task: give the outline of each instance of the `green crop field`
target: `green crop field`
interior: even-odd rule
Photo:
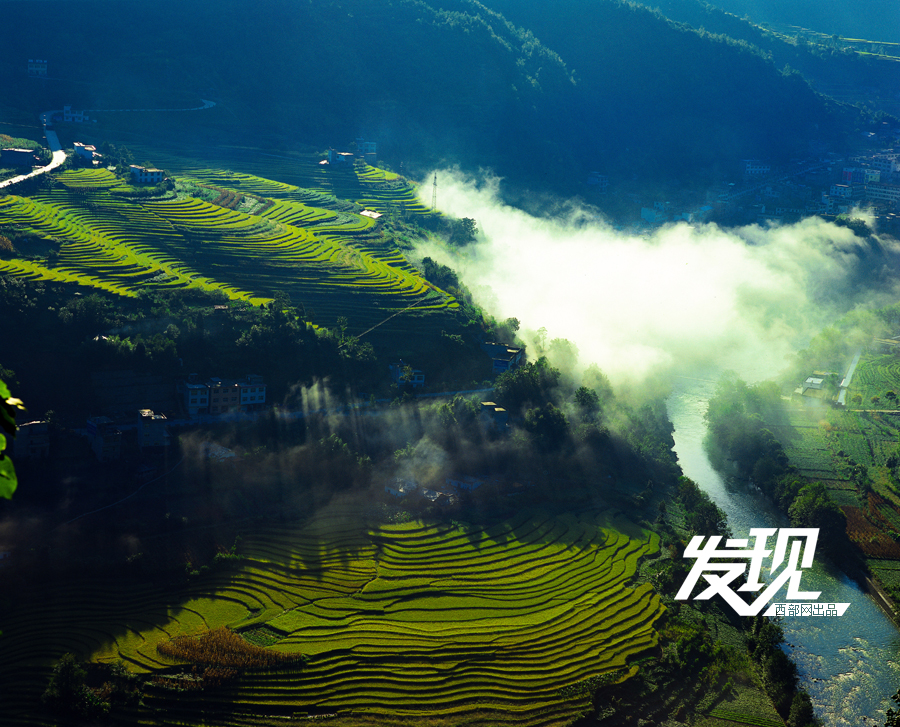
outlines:
[[[349,509],[320,516],[303,528],[267,528],[246,536],[239,549],[244,559],[171,590],[101,579],[37,588],[29,600],[0,616],[0,671],[6,687],[0,695],[0,710],[9,725],[44,724],[33,712],[54,660],[68,650],[84,660],[107,662],[122,658],[132,671],[148,675],[177,672],[179,663],[156,648],[174,638],[226,625],[283,654],[307,654],[308,663],[268,671],[248,670],[228,685],[185,694],[148,682],[141,707],[132,707],[128,719],[137,724],[250,724],[262,714],[288,718],[324,712],[386,720],[397,717],[449,719],[449,723],[531,725],[564,724],[589,707],[589,695],[561,697],[562,688],[611,672],[628,673],[631,660],[657,645],[654,624],[664,609],[649,585],[628,586],[640,558],[657,550],[658,537],[623,520],[610,520],[598,513],[558,516],[527,512],[493,527],[415,523],[367,527],[359,513]]]
[[[345,182],[338,186],[352,201],[342,201],[327,193],[227,170],[192,168],[184,179],[195,184],[216,185],[210,196],[220,195],[258,213],[250,214],[177,193],[163,198],[136,198],[110,171],[98,169],[68,171],[55,175],[52,186],[29,198],[12,195],[0,196],[0,228],[17,235],[37,237],[59,247],[58,259],[15,258],[0,260],[0,273],[37,279],[75,283],[131,297],[144,290],[196,287],[259,305],[281,290],[316,316],[315,322],[331,326],[339,316],[346,316],[351,332],[359,333],[403,310],[407,314],[388,325],[403,330],[404,321],[414,321],[418,327],[439,330],[447,325],[447,316],[458,306],[453,298],[424,280],[396,248],[383,245],[375,220],[358,214],[357,200],[388,209],[395,198],[405,200],[407,212],[422,211],[409,185],[389,178],[389,173],[371,169],[334,173]]]
[[[862,395],[864,408],[894,409],[898,406],[885,398],[885,393],[892,390],[900,396],[900,357],[893,353],[883,354],[865,353],[861,358],[848,391],[847,400],[849,406],[854,394]],[[872,404],[871,399],[874,395],[880,397],[880,401],[876,404]]]

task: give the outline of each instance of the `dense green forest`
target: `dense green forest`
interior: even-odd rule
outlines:
[[[64,98],[79,108],[187,108],[209,97],[225,108],[207,116],[189,133],[194,142],[239,145],[250,137],[267,140],[274,148],[302,141],[325,147],[359,135],[379,141],[379,154],[393,164],[422,169],[437,163],[458,163],[467,168],[490,167],[520,185],[572,193],[583,188],[591,169],[650,187],[663,181],[704,185],[736,173],[738,159],[758,156],[776,161],[808,153],[815,143],[835,144],[861,120],[856,111],[841,108],[814,93],[800,76],[785,71],[744,41],[692,30],[638,5],[622,2],[561,2],[551,14],[536,6],[502,0],[485,4],[467,0],[430,4],[421,0],[395,0],[391,4],[362,0],[302,3],[274,0],[248,7],[228,0],[214,5],[116,4],[112,13],[106,3],[11,2],[4,5],[0,78],[20,113],[58,107]],[[26,77],[26,60],[36,54],[49,57],[48,80]],[[161,142],[179,125],[171,122],[155,130]],[[125,28],[139,28],[143,42],[137,45]],[[37,16],[55,18],[50,25],[33,22]],[[89,28],[75,21],[84,15],[93,18]]]

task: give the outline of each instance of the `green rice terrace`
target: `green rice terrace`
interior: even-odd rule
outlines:
[[[177,178],[177,189],[163,197],[143,197],[106,169],[71,170],[54,175],[51,183],[33,196],[0,195],[0,228],[9,237],[37,237],[56,251],[45,258],[14,257],[0,260],[0,274],[84,285],[128,297],[145,290],[198,288],[259,305],[281,291],[316,314],[317,322],[328,325],[345,315],[354,334],[365,330],[404,310],[408,313],[387,325],[401,332],[410,319],[418,329],[441,329],[458,304],[451,296],[424,280],[392,243],[385,243],[373,218],[359,214],[364,208],[394,212],[401,207],[404,218],[432,214],[416,200],[413,188],[392,174],[371,168],[335,172],[312,170],[323,177],[317,188],[304,188],[243,173],[194,167]]]
[[[34,712],[54,662],[66,651],[90,662],[124,661],[130,671],[147,676],[141,703],[128,707],[124,718],[134,724],[253,724],[258,718],[281,719],[330,714],[374,720],[401,717],[446,720],[451,724],[562,725],[590,707],[589,691],[576,688],[589,678],[626,679],[635,669],[630,662],[657,645],[655,623],[664,609],[650,585],[628,586],[641,557],[658,551],[657,535],[597,512],[557,516],[526,512],[495,526],[412,523],[366,526],[360,513],[348,508],[321,515],[302,528],[269,527],[247,535],[237,550],[240,557],[170,590],[114,579],[81,580],[62,586],[39,585],[0,616],[1,711],[8,725],[45,724]],[[228,651],[228,658],[203,656],[217,649]],[[212,677],[197,665],[217,668]]]

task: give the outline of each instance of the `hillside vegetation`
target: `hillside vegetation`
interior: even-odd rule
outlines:
[[[213,98],[220,106],[212,112],[180,112],[192,123],[191,143],[200,149],[218,143],[244,147],[248,134],[294,147],[298,138],[320,146],[341,144],[359,135],[379,141],[379,153],[397,167],[402,162],[426,169],[437,163],[458,163],[470,169],[490,167],[521,185],[572,193],[583,188],[590,170],[631,179],[635,173],[649,185],[666,180],[704,184],[734,171],[737,160],[747,157],[784,158],[806,153],[810,142],[834,143],[859,120],[815,95],[801,78],[780,72],[770,60],[725,38],[696,32],[629,3],[564,1],[548,14],[540,6],[502,0],[492,2],[397,0],[389,5],[373,0],[318,0],[308,3],[271,0],[252,7],[226,0],[215,5],[121,5],[115,14],[101,12],[105,4],[49,2],[5,4],[8,19],[0,38],[7,50],[0,77],[16,98],[36,112],[59,106],[61,97],[87,109],[182,108],[199,105],[199,97]],[[21,68],[34,47],[55,47],[49,81],[24,78]],[[150,47],[135,46],[121,28],[140,27]],[[184,119],[158,118],[155,133],[165,136]],[[38,11],[58,20],[48,29],[33,22]],[[81,30],[72,13],[94,17],[90,30]],[[122,115],[94,113],[101,123],[116,123]]]

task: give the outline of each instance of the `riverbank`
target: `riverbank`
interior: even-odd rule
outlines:
[[[900,616],[896,602],[883,588],[879,583],[869,576],[863,573],[859,573],[858,577],[855,578],[862,591],[872,598],[872,599],[900,631]]]
[[[886,711],[900,681],[900,636],[890,597],[859,569],[856,577],[828,562],[817,560],[812,569],[804,570],[802,583],[805,590],[820,591],[822,601],[852,603],[844,617],[827,619],[785,617],[781,622],[790,655],[798,669],[801,686],[810,694],[816,714],[827,727],[858,725],[862,722],[883,724]],[[707,431],[704,415],[717,384],[689,381],[668,399],[669,415],[674,427],[675,450],[682,470],[704,490],[726,514],[735,537],[745,537],[752,527],[786,527],[785,519],[761,493],[741,482],[723,476],[713,465],[703,444]]]

